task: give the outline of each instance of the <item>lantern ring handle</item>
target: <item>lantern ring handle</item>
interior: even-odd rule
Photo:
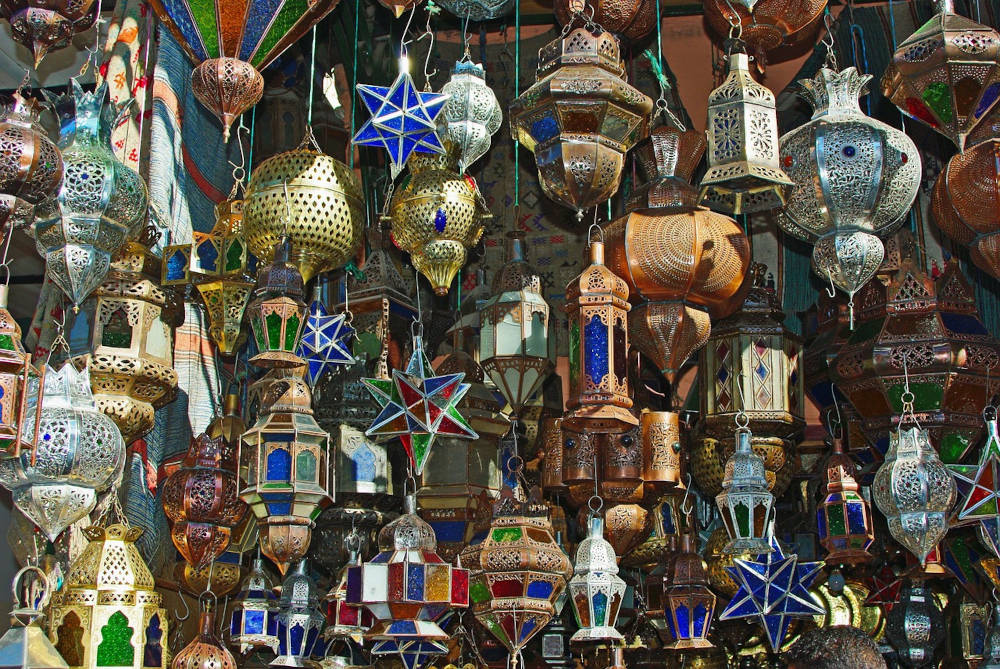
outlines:
[[[595,230],[597,231],[600,243],[604,245],[605,239],[604,232],[600,225],[595,222],[589,226],[587,235],[588,247],[593,241],[592,235]],[[595,210],[596,213],[596,207]]]
[[[520,475],[524,469],[524,461],[522,457],[518,455],[512,455],[507,459],[506,465],[513,475]]]
[[[734,419],[737,426],[737,431],[749,431],[749,427],[750,423],[748,415],[743,411],[738,412]]]
[[[362,546],[361,537],[354,527],[345,540],[345,547],[350,551],[360,551]]]
[[[603,507],[603,499],[599,496],[595,494],[590,497],[587,504],[592,514],[596,515],[600,512]]]
[[[982,414],[984,421],[996,421],[998,418],[998,411],[997,407],[990,404],[988,404],[982,409]]]
[[[27,604],[33,609],[40,611],[47,606],[51,592],[51,584],[47,574],[40,568],[34,565],[26,565],[17,572],[12,580],[11,589],[13,608],[16,609],[21,608],[23,604]],[[42,588],[40,598],[37,604],[33,602],[22,602],[19,594],[21,581],[28,572],[35,572],[41,579]]]
[[[915,396],[912,391],[907,388],[900,396],[900,402],[904,405],[911,404],[915,401]]]
[[[203,610],[208,611],[214,610],[217,606],[218,602],[217,597],[213,591],[207,589],[198,595],[198,601]],[[211,606],[206,606],[206,605],[210,598],[211,602]]]

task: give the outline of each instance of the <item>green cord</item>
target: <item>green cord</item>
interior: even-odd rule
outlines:
[[[658,60],[660,75],[662,77],[663,63],[662,47],[661,24],[661,12],[660,1],[654,2],[656,9],[656,23],[657,45]]]
[[[354,40],[355,46],[353,54],[352,76],[350,93],[351,99],[350,136],[352,141],[355,133],[356,93],[357,79],[358,57],[359,15],[359,4],[360,0],[355,0],[354,7]],[[349,167],[353,172],[354,166],[354,151],[353,144],[349,143],[348,148]]]
[[[317,30],[318,24],[315,24],[312,29],[311,61],[310,72],[308,104],[307,119],[307,125],[312,126],[313,101],[315,74],[315,59],[317,40]]]
[[[520,4],[520,0],[515,0],[515,70],[514,93],[516,99],[520,95],[519,84],[520,62],[520,29],[521,23]],[[515,212],[519,207],[519,141],[515,136],[514,143],[514,167],[515,171],[514,188],[514,202]],[[518,222],[514,220],[514,229],[516,230]]]

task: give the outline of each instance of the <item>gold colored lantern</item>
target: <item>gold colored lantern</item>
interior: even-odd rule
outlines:
[[[627,83],[618,40],[609,32],[594,33],[584,28],[576,28],[540,49],[535,83],[511,104],[511,135],[535,155],[542,190],[550,198],[576,212],[579,221],[584,211],[608,199],[618,190],[626,153],[647,133],[647,119],[653,107],[652,100]]]
[[[691,473],[698,488],[707,495],[712,496],[716,495],[721,491],[725,464],[736,448],[736,440],[732,437],[718,439],[700,436],[693,440],[689,457]],[[764,461],[766,478],[768,487],[777,498],[783,495],[791,483],[793,476],[799,472],[801,463],[794,441],[782,438],[751,435],[751,448]]]
[[[426,277],[437,295],[446,295],[456,275],[466,262],[468,249],[478,243],[483,231],[483,222],[491,218],[483,197],[474,179],[457,171],[457,150],[450,144],[444,154],[414,152],[407,162],[410,169],[410,177],[401,188],[394,191],[388,208],[393,241],[402,250],[410,253],[415,268]]]
[[[282,235],[288,235],[292,245],[291,261],[301,273],[303,282],[308,283],[316,274],[338,268],[350,260],[361,240],[364,205],[363,195],[354,175],[343,163],[321,152],[310,131],[296,149],[275,155],[261,162],[252,172],[244,204],[243,227],[248,248],[262,262],[269,262]]]
[[[275,250],[273,262],[259,271],[253,300],[248,307],[248,316],[258,352],[249,362],[262,367],[297,367],[306,363],[297,354],[306,320],[307,306],[303,299],[303,279],[298,270],[288,262],[291,254],[289,238],[284,235]]]
[[[142,530],[117,524],[106,527],[92,526],[83,531],[90,542],[72,564],[62,589],[53,595],[49,616],[49,636],[71,669],[95,669],[99,667],[166,668],[168,655],[167,640],[170,621],[161,605],[161,595],[155,591],[153,577],[134,544]]]
[[[667,491],[653,504],[649,515],[652,529],[648,537],[636,548],[622,557],[621,564],[628,567],[638,567],[649,571],[660,565],[665,565],[678,550],[681,534],[687,529],[688,518],[681,510],[685,500],[686,488],[677,487]]]
[[[539,456],[543,458],[543,468],[541,476],[541,486],[545,493],[559,494],[565,492],[567,488],[563,480],[563,436],[561,426],[562,418],[549,417],[542,420],[538,441]]]
[[[723,0],[705,0],[704,6],[706,21],[718,35],[728,35],[734,24],[741,39],[745,42],[761,68],[766,61],[766,52],[776,49],[784,43],[793,43],[805,37],[811,26],[815,25],[827,4],[827,0],[757,0],[749,10],[742,2],[727,2]]]

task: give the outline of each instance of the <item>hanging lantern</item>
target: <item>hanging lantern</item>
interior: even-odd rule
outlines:
[[[163,490],[162,501],[165,513],[172,523],[171,535],[174,545],[187,562],[198,568],[205,567],[222,555],[228,547],[233,529],[246,513],[246,506],[239,498],[239,469],[236,450],[227,446],[222,439],[213,439],[203,434],[192,439],[181,468],[166,480]]]
[[[332,502],[329,492],[329,435],[319,427],[312,414],[310,389],[304,378],[304,366],[294,370],[271,370],[266,396],[267,400],[255,425],[243,435],[242,449],[249,449],[249,468],[246,487],[239,496],[254,512],[260,533],[261,549],[284,573],[290,564],[301,559],[309,548],[312,524],[323,508]]]
[[[0,669],[68,669],[68,665],[50,641],[41,625],[44,615],[43,611],[48,604],[53,587],[43,570],[33,566],[26,566],[15,574],[12,587],[12,609],[10,619],[10,626],[0,639]],[[29,572],[35,574],[35,580],[26,587],[23,578]]]
[[[996,503],[1000,494],[1000,436],[998,432],[996,408],[988,407],[984,413],[987,430],[987,438],[976,465],[948,465],[961,489],[958,501],[958,512],[957,521],[962,522],[975,522],[981,543],[995,555],[1000,558],[1000,509]]]
[[[26,352],[21,339],[21,329],[8,309],[9,285],[0,283],[0,449],[15,457],[19,455],[22,448],[32,449],[31,443],[25,444],[22,440],[22,426],[27,417],[29,386],[29,380],[39,374],[31,361],[31,354]],[[35,416],[39,412],[42,406],[40,402],[35,402]]]
[[[350,567],[360,567],[362,563],[359,551],[361,540],[358,534],[353,533],[344,541],[349,552],[347,564],[342,571],[337,582],[326,596],[328,604],[327,627],[324,633],[325,640],[350,639],[361,644],[363,634],[374,624],[374,619],[369,611],[363,607],[348,603],[348,571]]]
[[[709,582],[713,590],[724,597],[730,598],[738,591],[739,586],[728,569],[735,566],[734,560],[738,557],[749,559],[754,556],[746,554],[736,556],[723,551],[730,541],[727,530],[723,525],[712,532],[705,546],[704,552],[708,569]]]
[[[708,169],[701,181],[702,201],[710,207],[729,213],[746,214],[769,210],[784,206],[787,188],[793,183],[779,166],[777,122],[774,95],[768,88],[754,81],[749,71],[749,56],[739,50],[729,52],[729,71],[723,83],[710,94],[708,102],[708,140],[709,150]]]
[[[514,418],[521,414],[526,402],[535,394],[552,368],[548,347],[550,307],[542,295],[541,278],[528,263],[526,258],[524,233],[510,231],[506,236],[506,261],[493,278],[492,294],[480,311],[479,357],[483,368],[510,406]]]
[[[536,156],[540,185],[547,196],[577,213],[577,219],[582,220],[583,211],[609,199],[618,189],[626,154],[646,133],[647,118],[653,107],[652,100],[627,83],[618,40],[609,32],[594,33],[584,28],[577,28],[540,49],[535,83],[510,105],[511,135]]]
[[[236,659],[222,644],[215,632],[215,607],[216,603],[208,604],[208,597],[199,597],[200,606],[198,635],[176,655],[171,663],[171,669],[236,669],[237,665]]]
[[[707,496],[714,496],[721,492],[726,463],[736,449],[736,440],[732,437],[721,439],[699,437],[694,440],[689,456],[690,471],[697,486]],[[801,468],[801,461],[794,442],[787,439],[751,435],[751,449],[763,460],[768,488],[777,498],[784,494]]]
[[[34,216],[34,207],[57,193],[63,177],[64,166],[61,154],[39,122],[40,110],[37,102],[15,91],[12,104],[3,107],[0,119],[0,134],[10,146],[3,152],[0,164],[0,224],[29,224]]]
[[[987,640],[985,656],[982,661],[978,666],[984,669],[996,669],[1000,668],[1000,604],[996,604],[993,609],[992,625]]]
[[[450,78],[441,89],[441,93],[449,96],[437,118],[438,132],[442,140],[449,140],[458,150],[458,170],[463,173],[489,150],[492,136],[499,130],[502,120],[502,111],[495,94],[485,81],[485,70],[482,66],[473,62],[466,51],[466,56],[455,64]],[[450,0],[456,4],[465,4],[471,13],[456,14],[461,17],[480,21],[471,15],[472,8],[486,4],[485,0]],[[506,8],[512,7],[510,0],[491,0]]]
[[[65,364],[58,372],[47,367],[43,375],[43,393],[37,392],[38,382],[33,378],[29,384],[27,417],[21,427],[25,442],[34,444],[34,449],[23,449],[18,457],[0,460],[0,483],[11,491],[14,504],[53,541],[69,525],[87,515],[97,503],[97,494],[120,481],[125,452],[125,446],[118,427],[95,407],[87,368],[79,373],[72,364]],[[35,411],[38,401],[42,407],[36,420]]]
[[[723,0],[706,0],[704,7],[705,18],[716,34],[727,36],[736,22],[736,32],[754,55],[761,69],[766,61],[766,52],[773,50],[784,44],[796,43],[803,39],[808,39],[809,27],[814,25],[827,5],[827,0],[759,0],[748,3],[742,1],[730,2]]]
[[[514,9],[514,0],[443,0],[436,3],[459,19],[477,22],[491,21],[509,15]]]
[[[89,543],[72,564],[62,589],[53,596],[48,616],[50,638],[71,669],[95,669],[99,667],[129,667],[133,669],[168,668],[168,649],[166,644],[170,621],[161,605],[161,595],[155,591],[153,576],[142,559],[134,543],[143,530],[114,524],[107,527],[91,526],[83,531]]]
[[[629,553],[622,556],[621,565],[627,567],[636,567],[650,571],[661,565],[665,565],[677,552],[682,534],[687,528],[687,517],[680,511],[686,491],[685,487],[679,486],[669,490],[656,500],[650,511],[651,531],[648,537],[636,548]]]
[[[468,249],[477,244],[483,232],[483,222],[491,218],[483,197],[474,179],[467,175],[463,176],[455,170],[456,151],[450,145],[447,153],[416,153],[408,161],[410,177],[401,188],[394,191],[388,206],[393,242],[402,250],[410,254],[414,267],[425,276],[437,295],[446,295],[456,275],[466,262]]]
[[[321,152],[310,130],[296,149],[275,155],[261,162],[252,171],[244,203],[243,228],[248,249],[262,262],[270,262],[282,235],[290,237],[292,249],[291,260],[301,272],[303,283],[308,283],[316,274],[339,268],[351,259],[361,240],[364,205],[364,198],[355,176],[343,163]],[[320,7],[331,0],[324,0],[315,6]]]
[[[139,175],[116,158],[110,145],[110,134],[128,112],[125,108],[111,108],[111,114],[103,113],[108,83],[102,83],[94,93],[84,92],[76,79],[71,79],[72,95],[49,96],[60,120],[60,145],[65,166],[62,183],[54,203],[37,216],[32,228],[38,252],[46,260],[46,273],[77,306],[103,281],[110,267],[112,257],[125,243],[127,238],[137,233],[136,227],[145,220],[148,198],[146,186]]]
[[[242,327],[244,313],[254,285],[254,273],[256,258],[248,251],[242,224],[243,214],[243,200],[234,199],[235,193],[215,206],[216,223],[209,233],[193,232],[194,241],[189,244],[168,246],[163,249],[162,286],[194,284],[201,296],[207,312],[209,323],[209,333],[222,355],[231,357],[246,341],[246,333]]]
[[[253,301],[248,306],[248,316],[258,352],[249,362],[262,367],[277,368],[290,368],[304,365],[305,361],[297,355],[306,319],[307,306],[303,300],[303,278],[295,266],[289,264],[291,249],[288,237],[283,237],[274,251],[274,261],[259,270]]]
[[[350,350],[350,342],[356,333],[349,323],[350,319],[348,314],[330,314],[326,307],[317,295],[309,305],[309,310],[297,354],[307,362],[307,378],[311,387],[315,387],[320,378],[332,369],[340,365],[347,365],[353,363],[355,359]]]
[[[899,601],[888,614],[885,635],[896,650],[899,661],[907,666],[914,667],[923,667],[932,663],[935,650],[944,639],[944,620],[940,609],[926,584],[918,579],[907,583],[903,587]]]
[[[273,653],[278,653],[277,623],[278,607],[271,583],[263,567],[261,558],[254,558],[250,573],[244,581],[234,606],[230,624],[230,644],[239,647],[240,653],[245,654],[252,649],[270,648]]]
[[[954,657],[960,657],[966,661],[983,660],[987,649],[991,608],[989,604],[980,605],[964,596],[957,604],[957,617],[955,613],[955,609],[949,606],[951,610],[946,611],[946,620],[949,628],[946,640],[946,649],[949,656]],[[950,600],[949,605],[954,601]]]
[[[549,417],[543,419],[538,440],[538,451],[543,460],[543,468],[541,476],[541,487],[546,495],[559,495],[568,491],[563,479],[563,438],[561,426],[562,417]]]
[[[34,60],[34,66],[37,70],[44,57],[50,52],[63,49],[70,45],[73,37],[90,29],[98,18],[102,3],[89,0],[78,2],[63,1],[57,2],[40,2],[36,0],[5,0],[0,6],[0,16],[9,21],[13,39],[31,52]]]
[[[574,565],[574,575],[569,582],[568,589],[578,627],[580,628],[570,639],[571,643],[590,642],[607,642],[624,641],[624,636],[614,628],[626,587],[624,580],[618,574],[617,557],[613,548],[604,538],[604,524],[601,516],[593,515],[590,520],[590,535],[579,544]]]
[[[804,95],[814,108],[812,120],[784,135],[780,139],[781,166],[795,183],[777,223],[792,236],[815,243],[812,259],[814,272],[850,295],[849,310],[853,310],[853,294],[874,275],[884,256],[884,247],[877,237],[889,233],[908,212],[915,198],[921,180],[921,160],[913,141],[903,132],[864,114],[860,109],[858,98],[866,89],[872,76],[859,74],[853,67],[837,72],[823,67],[814,79],[800,81]]]
[[[288,573],[282,584],[276,619],[278,643],[277,657],[268,666],[309,667],[308,659],[322,646],[317,644],[326,618],[319,612],[319,594],[315,583],[306,571],[307,561],[303,558],[296,565],[294,570]]]
[[[574,23],[582,11],[586,13],[587,19],[599,25],[605,30],[618,35],[626,42],[640,42],[654,30],[658,15],[656,4],[657,0],[633,0],[627,3],[614,0],[593,0],[585,3],[578,0],[557,0],[552,4],[557,20],[561,26]]]
[[[829,565],[865,563],[873,559],[868,549],[874,542],[873,522],[869,502],[859,494],[860,487],[856,479],[857,467],[853,459],[845,452],[842,439],[834,437],[832,447],[832,452],[824,467],[822,498],[818,505],[817,520],[820,542],[828,552],[825,561]]]
[[[932,128],[952,141],[960,152],[964,152],[966,138],[974,128],[993,108],[1000,97],[1000,34],[988,26],[979,24],[955,13],[953,0],[936,0],[936,13],[931,19],[898,45],[881,83],[883,94],[910,117]]]
[[[676,641],[668,647],[675,650],[710,648],[714,646],[707,639],[717,598],[709,589],[705,563],[696,551],[695,538],[691,532],[686,532],[681,536],[680,555],[673,561],[672,576],[664,591],[666,607],[669,611],[666,617],[671,634]]]
[[[548,508],[535,494],[526,499],[521,488],[504,487],[494,507],[490,529],[481,543],[470,545],[461,553],[461,563],[468,566],[471,579],[470,594],[474,616],[510,653],[512,666],[516,664],[518,651],[556,615],[556,602],[565,589],[572,573],[570,561],[553,537]]]
[[[948,531],[948,513],[955,501],[956,485],[948,470],[942,463],[930,443],[926,430],[918,427],[901,428],[890,433],[890,447],[884,462],[875,475],[872,496],[880,511],[886,516],[890,532],[894,539],[919,558],[922,564]]]
[[[767,487],[763,460],[750,447],[751,432],[743,425],[736,430],[736,450],[727,462],[721,491],[716,497],[716,502],[731,541],[723,548],[723,552],[732,554],[741,553],[763,554],[771,551],[767,538],[773,518],[774,497]]]

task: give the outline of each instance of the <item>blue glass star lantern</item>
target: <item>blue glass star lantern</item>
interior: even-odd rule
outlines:
[[[355,333],[348,321],[347,314],[330,314],[323,302],[316,298],[309,306],[309,312],[297,354],[307,362],[306,380],[313,389],[319,380],[326,372],[339,365],[353,364],[355,360],[348,345]]]
[[[446,153],[437,133],[436,118],[449,98],[447,94],[417,91],[409,71],[408,59],[404,55],[400,60],[400,72],[390,87],[361,84],[357,84],[357,91],[371,115],[352,140],[355,145],[382,147],[387,151],[391,162],[391,171],[393,178],[397,176],[410,155],[415,151],[429,153]]]
[[[362,380],[382,409],[366,433],[368,437],[383,438],[399,437],[406,451],[415,474],[421,476],[432,445],[437,436],[473,439],[480,437],[457,409],[457,405],[470,389],[470,384],[463,383],[464,373],[429,376],[434,371],[423,349],[420,337],[415,337],[412,355],[405,371],[393,370],[391,379],[366,378]]]
[[[756,617],[765,629],[771,649],[777,652],[780,648],[793,617],[807,617],[824,613],[824,609],[807,590],[817,578],[823,565],[821,562],[799,562],[796,554],[786,556],[778,541],[772,536],[768,539],[773,552],[757,556],[756,561],[739,558],[734,559],[735,566],[725,568],[740,587],[720,616],[721,620]]]
[[[952,472],[960,492],[957,517],[960,524],[971,522],[976,523],[980,540],[995,556],[1000,557],[1000,437],[998,433],[997,410],[988,406],[984,414],[987,431],[987,439],[984,445],[977,465],[947,465]]]

